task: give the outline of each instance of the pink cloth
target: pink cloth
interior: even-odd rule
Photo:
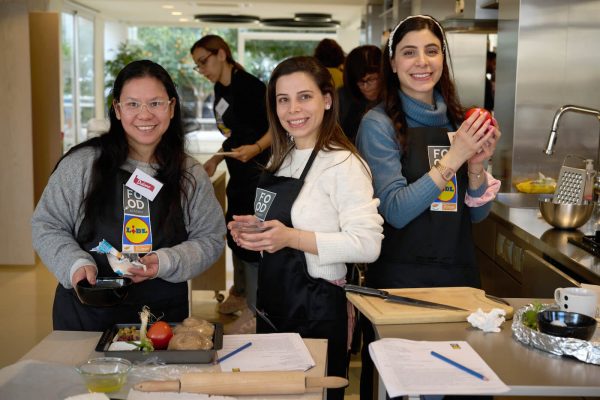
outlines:
[[[487,178],[488,187],[485,193],[480,197],[475,198],[470,196],[467,192],[465,199],[465,204],[470,207],[478,207],[483,205],[495,199],[496,195],[500,188],[501,182],[500,180],[496,179],[490,174],[486,171],[485,173]]]

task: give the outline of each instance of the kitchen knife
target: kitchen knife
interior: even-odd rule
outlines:
[[[468,310],[461,308],[443,304],[416,299],[408,297],[389,294],[389,292],[383,290],[347,284],[344,287],[345,291],[364,295],[378,297],[390,302],[394,302],[411,306],[458,311],[468,311]]]
[[[319,391],[325,388],[339,388],[348,386],[348,379],[333,376],[317,377],[307,377],[304,372],[296,371],[254,371],[250,372],[195,373],[185,373],[181,375],[179,380],[161,381],[146,381],[135,384],[133,389],[144,392],[178,392],[201,393],[212,395],[271,395],[298,394]]]

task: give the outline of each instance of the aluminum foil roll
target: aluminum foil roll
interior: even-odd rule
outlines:
[[[588,341],[572,338],[566,338],[549,335],[530,328],[524,325],[522,321],[523,314],[528,311],[534,308],[531,304],[518,310],[513,317],[512,327],[513,335],[519,342],[556,355],[566,355],[574,357],[581,361],[592,364],[600,365],[600,329],[597,329],[593,337]],[[550,309],[554,309],[555,305],[543,304],[543,310]]]

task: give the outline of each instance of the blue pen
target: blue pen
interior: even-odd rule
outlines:
[[[431,351],[430,354],[439,359],[446,362],[451,365],[480,379],[483,380],[487,381],[489,379],[488,378],[481,374],[469,368],[438,353],[434,351]]]
[[[253,342],[249,342],[245,344],[227,354],[220,358],[215,361],[215,364],[217,364],[229,358],[245,349],[251,346]]]

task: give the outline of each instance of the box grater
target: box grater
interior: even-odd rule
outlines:
[[[587,175],[587,171],[585,169],[581,169],[565,166],[563,165],[560,170],[557,185],[553,199],[553,203],[560,204],[582,204]]]

